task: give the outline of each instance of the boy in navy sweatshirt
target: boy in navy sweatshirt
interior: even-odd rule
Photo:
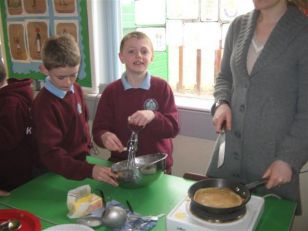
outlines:
[[[43,63],[40,70],[46,75],[45,85],[35,99],[33,107],[34,133],[37,140],[38,148],[41,161],[48,169],[69,179],[80,180],[87,178],[91,178],[117,186],[116,176],[109,168],[97,165],[89,164],[86,160],[91,145],[88,122],[88,109],[85,103],[81,87],[75,82],[78,76],[80,61],[80,53],[78,45],[73,37],[68,35],[50,37],[44,44],[42,51],[42,57]]]

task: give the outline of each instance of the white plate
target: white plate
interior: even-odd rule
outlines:
[[[61,224],[63,225],[59,225],[53,226],[43,230],[44,231],[93,231],[95,230],[87,226],[79,224]]]

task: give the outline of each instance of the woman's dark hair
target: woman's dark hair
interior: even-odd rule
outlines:
[[[308,0],[287,0],[287,3],[288,5],[292,5],[296,7],[300,10],[304,12],[305,12],[306,9],[307,11],[308,5]]]

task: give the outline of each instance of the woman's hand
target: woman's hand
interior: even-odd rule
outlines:
[[[265,172],[263,176],[263,178],[268,178],[266,185],[267,188],[270,189],[274,187],[279,186],[286,183],[290,182],[292,178],[292,170],[289,164],[283,161],[279,160],[275,161],[274,161]]]
[[[130,116],[128,118],[128,123],[138,126],[144,127],[154,119],[155,115],[153,111],[151,110],[140,110],[138,111],[137,111]]]
[[[125,148],[119,139],[114,133],[110,132],[105,132],[101,137],[104,147],[108,149],[110,151],[116,151],[121,152],[125,151]]]
[[[95,165],[93,168],[92,172],[92,176],[95,180],[104,182],[110,184],[114,186],[118,186],[117,177],[117,175],[113,172],[112,172],[111,168],[107,167],[99,166],[100,165]]]
[[[216,133],[220,133],[224,130],[231,130],[231,124],[232,118],[231,109],[228,104],[221,104],[215,111],[215,113],[213,117],[213,124],[215,128],[216,132]]]

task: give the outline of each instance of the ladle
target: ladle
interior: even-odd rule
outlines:
[[[21,224],[19,220],[15,219],[10,219],[6,221],[5,221],[0,224],[0,231],[13,231],[18,230],[21,226]]]
[[[80,224],[86,225],[92,227],[97,227],[101,225],[104,225],[111,228],[118,228],[122,227],[125,223],[127,218],[127,214],[126,210],[118,206],[110,206],[112,207],[107,207],[102,214],[102,217],[90,217],[92,216],[80,218],[76,221]]]
[[[106,208],[102,215],[102,223],[111,228],[119,228],[123,226],[127,219],[127,213],[125,209],[121,207],[117,206],[113,206]]]

